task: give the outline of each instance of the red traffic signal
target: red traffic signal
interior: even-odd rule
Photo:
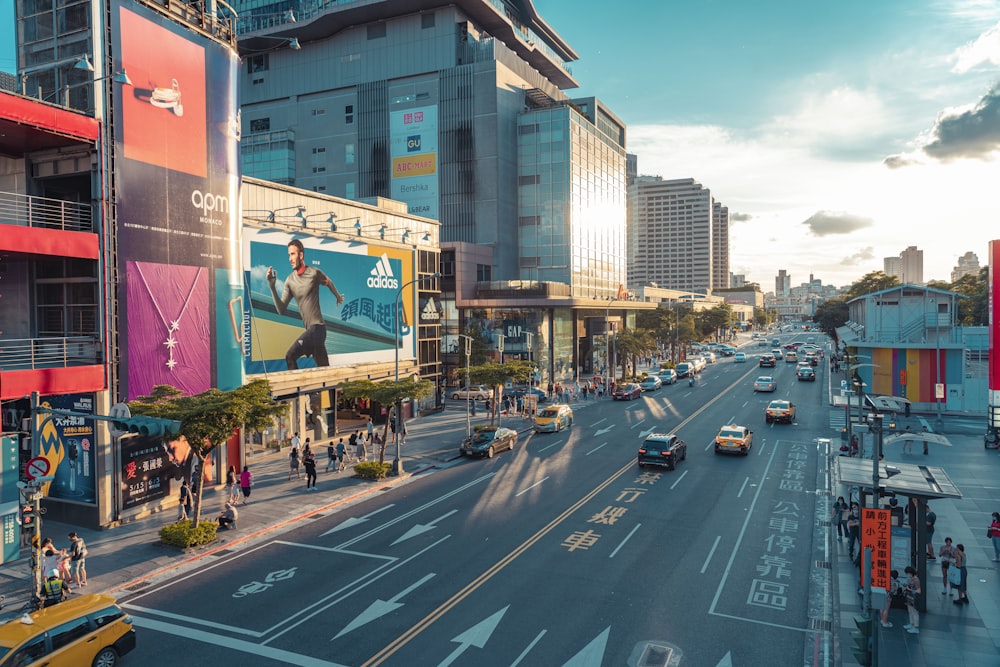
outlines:
[[[22,531],[27,532],[36,530],[35,529],[36,522],[38,518],[33,505],[25,505],[21,507],[21,521]]]

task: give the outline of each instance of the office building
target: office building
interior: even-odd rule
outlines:
[[[951,272],[951,282],[955,282],[967,275],[977,276],[981,269],[978,257],[973,251],[968,251],[958,259],[957,264]]]
[[[894,277],[900,280],[902,276],[901,258],[897,256],[895,257],[885,257],[883,261],[883,273],[888,276]]]
[[[923,272],[923,251],[916,248],[916,246],[909,246],[900,253],[900,282],[903,284],[909,284],[920,285],[924,283]]]
[[[712,215],[712,289],[722,289],[730,287],[730,247],[729,240],[730,224],[728,207],[714,200]]]

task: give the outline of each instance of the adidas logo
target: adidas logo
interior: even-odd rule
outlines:
[[[378,262],[371,271],[366,283],[369,288],[396,289],[399,287],[399,282],[394,276],[387,255],[384,254],[379,258]]]
[[[425,306],[421,312],[421,319],[425,321],[440,321],[441,315],[433,298],[429,298]]]

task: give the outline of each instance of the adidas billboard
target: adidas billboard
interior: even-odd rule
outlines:
[[[399,282],[394,276],[387,255],[383,254],[379,259],[376,265],[371,271],[366,283],[368,287],[375,289],[399,289]]]

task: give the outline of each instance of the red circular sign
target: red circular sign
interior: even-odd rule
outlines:
[[[47,476],[51,468],[51,464],[47,458],[40,456],[30,459],[27,463],[25,469],[25,474],[29,480],[33,480],[37,478]]]

